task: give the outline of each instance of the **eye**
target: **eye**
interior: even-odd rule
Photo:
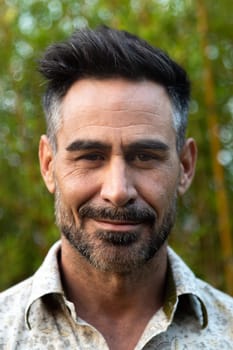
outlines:
[[[101,154],[95,153],[91,154],[93,153],[89,154],[87,154],[83,156],[82,155],[82,159],[86,159],[91,161],[95,161],[104,160],[104,156]]]
[[[135,155],[135,160],[138,160],[144,162],[152,160],[158,158],[154,156],[156,155],[154,155],[149,153],[141,152]]]
[[[161,163],[166,160],[165,159],[164,155],[159,152],[157,152],[148,150],[140,151],[131,152],[126,156],[126,160],[133,166],[137,168],[146,169],[152,169],[156,168],[161,165]]]
[[[94,162],[97,161],[101,161],[105,160],[105,158],[103,154],[97,153],[87,153],[85,154],[80,155],[76,157],[75,156],[75,161],[90,161]]]
[[[160,158],[159,155],[156,154],[148,151],[149,152],[143,151],[139,151],[141,152],[134,152],[127,155],[127,160],[133,162],[146,162],[150,161],[157,160]]]

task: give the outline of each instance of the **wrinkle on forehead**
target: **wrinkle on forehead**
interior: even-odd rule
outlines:
[[[161,85],[148,81],[136,82],[132,82],[122,79],[94,80],[96,79],[84,79],[73,84],[64,98],[62,103],[63,115],[70,111],[83,112],[88,110],[94,112],[99,110],[117,112],[124,112],[133,111],[136,113],[149,113],[156,114],[164,109],[168,112],[172,113],[172,107],[166,91]]]
[[[95,80],[88,79],[75,83],[69,90],[62,103],[62,108],[63,122],[58,134],[63,134],[69,139],[78,137],[80,133],[89,137],[95,134],[101,134],[105,137],[109,137],[108,133],[115,136],[116,132],[125,138],[130,137],[134,134],[143,135],[149,134],[159,138],[167,137],[171,138],[171,133],[175,133],[175,129],[172,116],[172,109],[170,101],[164,88],[157,84],[149,81],[141,82],[131,82],[118,79],[101,81]]]
[[[63,119],[63,126],[66,124],[73,123],[73,124],[77,130],[82,128],[100,126],[104,127],[108,127],[112,129],[116,128],[143,127],[155,127],[160,128],[160,126],[165,125],[174,129],[174,126],[171,114],[169,116],[165,115],[161,119],[161,111],[157,111],[133,110],[117,110],[115,111],[111,109],[94,109],[89,108],[88,110],[83,109],[79,109],[74,113],[70,113],[67,117]]]
[[[139,127],[143,129],[144,128],[148,128],[148,127],[153,129],[153,128],[150,123],[146,124],[148,123],[141,124],[143,123],[133,123],[135,124],[130,123],[123,126],[121,125],[114,125],[113,127],[112,123],[109,125],[106,123],[101,124],[97,125],[95,123],[91,123],[87,125],[80,125],[79,127],[78,123],[74,131],[86,130],[90,130],[91,128],[94,132],[95,128],[104,130],[104,129],[113,131],[116,129],[118,133],[120,129],[121,130],[129,130],[138,129]],[[156,128],[155,131],[156,129],[158,130],[160,128]]]

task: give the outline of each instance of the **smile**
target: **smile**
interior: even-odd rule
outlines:
[[[140,225],[140,223],[138,222],[126,221],[108,220],[98,220],[94,219],[95,223],[96,224],[98,228],[111,231],[127,231],[136,230],[134,229]]]

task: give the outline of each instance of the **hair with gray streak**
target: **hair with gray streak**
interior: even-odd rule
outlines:
[[[47,127],[47,134],[55,151],[56,149],[56,134],[62,124],[62,115],[61,110],[62,100],[73,83],[79,79],[88,78],[106,79],[111,78],[123,78],[133,81],[149,80],[161,84],[166,90],[172,104],[174,125],[177,135],[177,148],[178,152],[181,150],[185,140],[185,135],[190,96],[190,83],[187,75],[184,69],[170,58],[167,54],[160,49],[150,45],[145,41],[130,33],[101,26],[94,30],[86,28],[81,30],[76,30],[73,34],[67,41],[51,45],[47,50],[39,63],[39,70],[47,80],[47,88],[43,99],[43,103],[46,117]]]

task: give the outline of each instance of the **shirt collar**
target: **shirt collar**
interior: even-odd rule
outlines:
[[[194,274],[190,269],[178,255],[168,246],[168,257],[170,273],[169,279],[170,279],[169,285],[172,286],[174,292],[172,294],[168,291],[170,298],[171,306],[173,303],[173,312],[175,312],[174,307],[175,302],[178,305],[179,300],[184,296],[189,296],[194,314],[198,317],[203,328],[207,326],[208,322],[208,313],[205,304],[206,304],[204,296],[200,289],[198,285],[198,280]]]
[[[58,256],[60,252],[61,244],[60,240],[51,247],[44,261],[40,267],[36,272],[32,278],[32,284],[30,297],[26,308],[25,315],[25,321],[28,327],[31,328],[29,316],[30,316],[30,310],[33,303],[37,300],[46,295],[51,294],[57,294],[64,295],[60,274],[58,261],[59,257]]]
[[[194,274],[175,252],[169,247],[168,250],[169,271],[168,276],[168,281],[166,301],[164,308],[165,313],[171,318],[174,314],[179,302],[179,297],[187,295],[191,296],[193,309],[204,328],[208,322],[208,317],[204,299],[199,288],[198,287],[196,278]],[[60,274],[58,261],[59,257],[58,257],[61,247],[61,242],[57,241],[50,249],[43,263],[32,278],[32,287],[30,296],[25,313],[25,321],[29,329],[30,327],[30,310],[33,303],[42,297],[49,294],[58,294],[64,297],[64,291],[62,285]]]

